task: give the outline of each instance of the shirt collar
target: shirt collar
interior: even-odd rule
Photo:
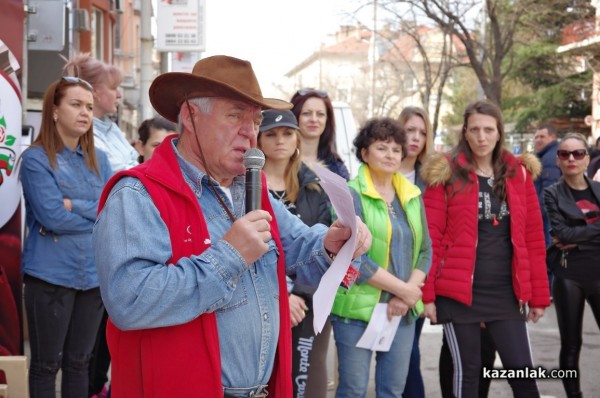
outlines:
[[[178,138],[172,140],[171,144],[178,161],[180,167],[185,180],[192,186],[196,194],[200,197],[202,193],[202,184],[208,184],[208,175],[186,160],[177,149]],[[235,185],[243,184],[245,176],[235,176],[230,187],[231,189]],[[219,188],[221,186],[213,179],[214,184]]]

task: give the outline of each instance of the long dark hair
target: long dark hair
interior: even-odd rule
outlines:
[[[336,130],[334,113],[331,101],[328,95],[325,91],[312,89],[301,89],[296,92],[290,101],[293,105],[292,111],[298,120],[300,119],[300,115],[305,102],[310,98],[319,98],[324,102],[326,109],[327,119],[324,131],[323,132],[319,139],[317,157],[321,160],[327,160],[333,157],[336,161],[341,161],[341,158],[335,149],[335,130]]]
[[[63,78],[51,83],[45,93],[43,101],[41,126],[39,134],[32,145],[38,146],[44,149],[48,157],[51,168],[56,169],[56,154],[62,151],[65,147],[64,143],[59,133],[53,118],[53,111],[55,106],[59,106],[65,95],[66,90],[71,87],[78,86],[83,88],[91,92],[91,87],[86,81],[69,81]],[[79,144],[83,152],[85,161],[88,168],[100,176],[95,150],[94,143],[93,124],[91,123],[87,132],[79,138]]]
[[[492,189],[495,195],[502,201],[506,199],[506,184],[505,179],[514,175],[515,169],[508,170],[507,163],[503,161],[505,130],[501,110],[496,104],[489,100],[479,100],[467,106],[464,113],[461,134],[458,144],[450,151],[454,172],[450,180],[452,188],[457,181],[462,183],[458,189],[461,190],[471,182],[470,175],[474,168],[473,154],[469,145],[465,137],[467,130],[469,118],[475,114],[487,115],[493,117],[496,121],[496,125],[499,135],[499,140],[493,150],[492,155],[492,165],[494,177],[494,183]],[[460,164],[459,158],[463,154],[467,162],[463,165]]]

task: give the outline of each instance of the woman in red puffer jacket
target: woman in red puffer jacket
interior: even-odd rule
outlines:
[[[500,109],[490,101],[482,100],[469,105],[465,112],[462,133],[458,145],[448,154],[432,156],[423,166],[421,173],[428,186],[424,198],[433,251],[433,261],[423,292],[426,315],[434,322],[442,323],[456,365],[454,371],[454,393],[456,397],[477,397],[481,367],[480,344],[480,327],[487,327],[506,369],[520,369],[533,366],[526,326],[527,319],[537,322],[550,302],[545,261],[545,245],[539,204],[532,180],[540,171],[539,161],[531,154],[517,158],[503,148],[504,128]],[[522,378],[509,380],[515,396],[534,397],[539,396],[535,380]]]

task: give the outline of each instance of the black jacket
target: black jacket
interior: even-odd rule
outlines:
[[[600,222],[587,224],[583,213],[577,206],[569,188],[563,178],[555,184],[549,187],[544,190],[544,204],[550,221],[551,229],[551,234],[556,237],[561,243],[566,244],[574,243],[578,244],[580,250],[584,250],[591,247],[597,247],[600,242]],[[600,183],[593,181],[589,178],[585,177],[597,201],[600,203]]]
[[[317,223],[321,223],[327,226],[331,225],[332,221],[331,206],[328,197],[319,185],[319,179],[314,172],[303,163],[302,163],[298,173],[299,183],[299,192],[295,204],[298,216],[306,225],[311,226]]]

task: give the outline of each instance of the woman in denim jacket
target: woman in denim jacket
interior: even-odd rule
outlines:
[[[88,394],[88,365],[103,310],[92,250],[92,231],[101,190],[112,172],[105,154],[95,150],[92,124],[93,104],[92,88],[86,81],[73,77],[64,77],[50,85],[44,97],[40,134],[29,149],[24,152],[20,177],[25,197],[27,231],[22,260],[25,288],[24,292],[31,347],[31,360],[29,379],[31,397],[54,397],[56,374],[62,368],[62,397],[82,397]]]

